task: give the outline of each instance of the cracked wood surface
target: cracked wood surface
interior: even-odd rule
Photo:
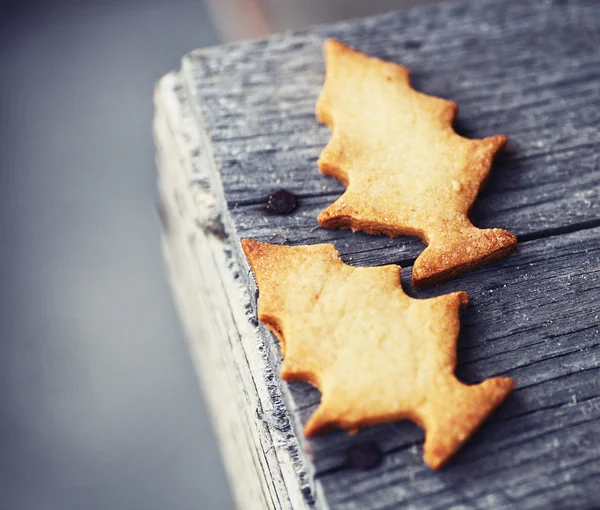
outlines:
[[[234,255],[246,276],[246,265],[238,245],[242,237],[283,244],[334,243],[347,263],[366,266],[401,263],[405,291],[418,298],[466,289],[471,303],[462,314],[457,375],[472,384],[497,374],[515,378],[516,391],[445,469],[436,474],[421,463],[422,431],[403,422],[365,430],[352,437],[340,431],[304,442],[299,426],[296,435],[309,450],[320,494],[316,504],[335,509],[450,508],[594,508],[600,498],[600,78],[600,4],[594,1],[498,2],[485,1],[437,6],[285,34],[258,41],[194,52],[184,58],[181,73],[196,111],[196,124],[206,138],[201,148],[211,168],[213,184]],[[501,131],[509,136],[507,151],[496,160],[487,186],[475,204],[473,215],[476,226],[506,228],[519,236],[518,254],[424,292],[410,288],[410,265],[424,247],[417,239],[376,236],[318,228],[317,214],[344,192],[341,183],[318,173],[316,161],[331,133],[314,118],[314,105],[325,75],[320,45],[328,37],[335,37],[359,50],[410,67],[415,89],[457,101],[461,110],[455,127],[461,134],[478,139]],[[345,465],[347,447],[368,440],[375,440],[385,453],[383,465],[372,471],[356,471]],[[287,385],[290,418],[302,426],[319,403],[319,393],[305,383]],[[265,196],[281,186],[299,194],[299,207],[290,215],[274,216],[264,213]],[[256,290],[249,279],[250,297]]]

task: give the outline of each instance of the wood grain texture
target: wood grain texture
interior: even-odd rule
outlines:
[[[235,263],[242,277],[248,277],[248,268],[239,248],[240,237],[285,244],[335,243],[346,262],[359,265],[403,264],[404,290],[417,298],[466,289],[471,305],[463,312],[457,376],[468,383],[497,375],[509,375],[518,383],[514,394],[444,470],[434,474],[421,461],[422,431],[403,423],[372,428],[351,437],[339,431],[305,443],[300,430],[319,402],[319,392],[304,384],[281,385],[297,443],[311,451],[305,472],[312,472],[315,506],[336,509],[597,508],[600,501],[600,67],[600,3],[582,0],[553,2],[484,1],[443,5],[276,36],[268,39],[195,52],[184,58],[181,74],[194,107],[196,128],[204,141],[201,148]],[[342,193],[343,185],[317,173],[316,160],[331,134],[314,119],[314,106],[324,75],[320,46],[326,37],[335,37],[367,53],[409,66],[416,89],[457,101],[461,109],[456,126],[459,132],[475,139],[502,132],[510,137],[507,152],[497,160],[487,187],[472,210],[477,226],[506,228],[516,233],[521,241],[517,254],[429,291],[415,291],[409,286],[410,265],[423,246],[416,239],[382,237],[318,228],[316,215]],[[386,453],[383,465],[372,471],[350,470],[345,459],[348,446],[374,439]],[[300,195],[299,208],[289,216],[270,216],[264,211],[265,195],[282,186]],[[262,327],[263,340],[276,352],[275,339]],[[256,299],[252,277],[246,281],[250,299]]]
[[[404,238],[391,243],[386,237],[357,236],[314,230],[316,216],[343,192],[343,186],[335,179],[318,174],[316,159],[330,138],[330,131],[315,120],[314,105],[323,81],[324,69],[321,46],[326,37],[335,37],[370,55],[401,63],[410,68],[413,85],[423,92],[457,101],[460,109],[455,128],[462,134],[476,139],[503,132],[509,136],[508,148],[495,164],[487,187],[475,204],[473,214],[477,226],[506,228],[522,238],[537,236],[550,229],[569,227],[600,219],[600,155],[597,149],[600,139],[600,24],[600,4],[592,0],[573,2],[478,2],[436,5],[429,8],[292,33],[248,43],[195,52],[184,58],[184,68],[204,123],[234,223],[239,234],[265,241],[276,234],[290,244],[352,238],[352,245],[375,253],[364,262],[374,264],[413,259],[423,247],[417,239]],[[289,189],[306,200],[293,217],[266,221],[257,205],[278,186]]]
[[[421,296],[461,289],[468,292],[471,303],[462,315],[457,374],[462,380],[474,383],[497,374],[515,378],[517,390],[441,475],[432,474],[420,462],[422,435],[416,428],[402,424],[371,429],[351,439],[340,433],[310,441],[319,475],[327,494],[335,494],[340,508],[379,508],[374,502],[388,500],[393,504],[420,504],[424,508],[462,504],[470,508],[485,507],[488,499],[511,506],[511,494],[520,494],[515,501],[538,508],[530,493],[559,483],[591,505],[600,494],[597,489],[586,493],[585,477],[593,476],[596,484],[600,478],[600,300],[600,228],[524,243],[518,255],[480,272],[460,278],[435,291],[412,293]],[[346,444],[367,439],[376,439],[387,453],[386,462],[376,473],[356,473],[343,468]],[[305,420],[315,408],[319,396],[311,392],[298,397],[303,406],[298,409]],[[553,495],[536,495],[542,507],[553,502]]]
[[[272,341],[259,335],[254,321],[248,319],[249,295],[228,245],[215,224],[218,215],[211,213],[213,206],[206,180],[205,161],[199,146],[199,132],[190,123],[189,104],[175,75],[165,75],[157,86],[155,97],[156,109],[154,128],[157,151],[161,219],[163,223],[163,247],[173,289],[189,342],[190,352],[209,403],[222,452],[238,507],[250,510],[277,509],[304,509],[312,507],[313,494],[305,467],[306,463],[291,427],[283,396],[287,388],[278,385],[279,351]]]

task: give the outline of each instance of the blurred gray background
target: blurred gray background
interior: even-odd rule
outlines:
[[[161,75],[178,65],[180,56],[191,49],[319,21],[327,21],[414,4],[415,0],[334,1],[212,0],[206,5],[200,0],[22,0],[0,3],[0,510],[231,510],[232,502],[215,441],[166,282],[159,245],[160,228],[155,211],[155,167],[151,133],[153,84]]]
[[[155,212],[155,170],[151,132],[153,83],[192,48],[218,43],[217,35],[201,2],[180,0],[176,2],[112,0],[100,2],[20,2],[12,7],[5,4],[0,29],[0,293],[0,510],[232,509],[223,469],[165,278],[159,244],[159,225]]]

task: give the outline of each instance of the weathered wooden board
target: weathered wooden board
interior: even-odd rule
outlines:
[[[375,265],[394,262],[409,266],[423,245],[411,238],[394,239],[318,228],[316,214],[343,192],[343,185],[317,173],[316,158],[331,136],[315,119],[313,109],[324,75],[320,46],[326,37],[335,37],[365,52],[410,66],[416,87],[425,92],[456,100],[462,108],[456,129],[470,137],[483,137],[504,131],[511,139],[507,152],[497,160],[487,188],[472,211],[478,225],[507,228],[517,233],[521,241],[517,254],[434,289],[417,292],[409,287],[410,268],[403,272],[405,291],[423,297],[463,289],[469,292],[470,306],[463,312],[457,375],[471,383],[500,373],[514,378],[518,389],[455,459],[442,472],[432,472],[421,463],[422,432],[405,423],[370,428],[353,437],[339,431],[304,443],[300,428],[318,403],[319,393],[305,384],[281,384],[281,393],[270,404],[286,402],[289,414],[269,417],[275,429],[286,423],[289,442],[310,448],[311,462],[296,451],[298,477],[313,472],[312,492],[305,501],[319,508],[352,509],[433,508],[595,508],[600,506],[600,56],[600,3],[593,1],[497,2],[484,1],[443,5],[277,36],[264,40],[195,52],[183,59],[181,77],[186,83],[202,142],[189,153],[208,173],[228,238],[221,241],[232,252],[231,269],[245,279],[249,272],[239,249],[239,238],[248,237],[270,242],[296,244],[333,242],[350,264]],[[345,465],[347,447],[368,439],[377,441],[385,453],[384,464],[372,471],[357,471]],[[287,216],[266,215],[263,197],[280,186],[300,195],[299,209]],[[271,351],[271,367],[252,376],[271,378],[278,367],[275,339],[261,327],[262,339]],[[251,300],[255,297],[252,278],[246,281]]]
[[[492,493],[497,503],[510,504],[509,494],[515,491],[524,496],[547,485],[565,484],[585,498],[580,478],[594,473],[596,484],[600,479],[600,267],[600,228],[571,234],[523,243],[517,255],[477,274],[467,275],[444,286],[442,292],[463,289],[469,293],[470,305],[462,315],[457,374],[465,381],[476,382],[493,375],[507,375],[515,379],[517,387],[513,395],[447,469],[439,474],[433,474],[421,463],[421,432],[408,424],[375,428],[351,438],[339,433],[311,441],[317,472],[329,494],[338,496],[352,508],[375,508],[374,500],[408,504],[422,500],[433,503],[484,505]],[[377,473],[357,473],[343,469],[346,444],[367,439],[377,440],[388,454],[386,462]],[[318,395],[306,392],[297,398],[304,406],[298,410],[305,421],[316,406]],[[411,293],[420,296],[440,293],[442,289]],[[423,483],[406,485],[406,481],[415,479]],[[590,493],[600,498],[600,488]]]
[[[238,507],[246,509],[305,509],[311,505],[313,492],[310,488],[304,462],[300,460],[300,449],[291,428],[275,372],[279,353],[269,338],[267,342],[258,335],[255,322],[249,320],[247,308],[250,298],[232,258],[232,253],[224,239],[216,233],[216,218],[211,212],[213,200],[206,185],[204,166],[198,152],[198,130],[190,125],[189,108],[176,76],[167,74],[158,84],[155,96],[156,110],[154,125],[159,175],[160,215],[164,228],[163,241],[165,256],[174,292],[189,342],[190,352],[209,404]],[[276,413],[278,420],[266,419]]]
[[[591,0],[572,2],[479,2],[442,4],[423,9],[277,36],[268,39],[195,52],[184,58],[184,68],[208,134],[214,158],[237,233],[263,240],[274,238],[294,244],[340,239],[339,250],[348,253],[343,244],[349,235],[314,229],[316,215],[342,193],[344,187],[334,179],[317,174],[316,161],[331,132],[315,120],[314,107],[325,73],[320,49],[325,38],[334,36],[366,53],[401,63],[411,68],[413,84],[422,92],[456,100],[461,108],[456,125],[459,132],[474,138],[506,132],[510,141],[506,151],[495,164],[489,184],[472,210],[478,226],[506,228],[527,239],[551,229],[572,228],[600,219],[600,51],[600,3]],[[417,240],[351,236],[351,244],[366,265],[401,262],[414,258],[423,247]],[[280,186],[304,196],[304,205],[294,216],[266,221],[259,206],[266,195]]]

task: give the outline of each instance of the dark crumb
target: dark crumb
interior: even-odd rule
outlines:
[[[383,454],[377,443],[373,442],[367,442],[351,446],[347,451],[347,463],[350,467],[363,470],[367,470],[375,468],[380,465],[383,459]]]
[[[422,42],[417,40],[409,40],[404,43],[405,50],[406,49],[418,49],[422,46]]]
[[[266,209],[273,214],[287,214],[291,212],[296,208],[297,204],[296,198],[294,194],[284,189],[281,189],[271,194],[268,198]]]

